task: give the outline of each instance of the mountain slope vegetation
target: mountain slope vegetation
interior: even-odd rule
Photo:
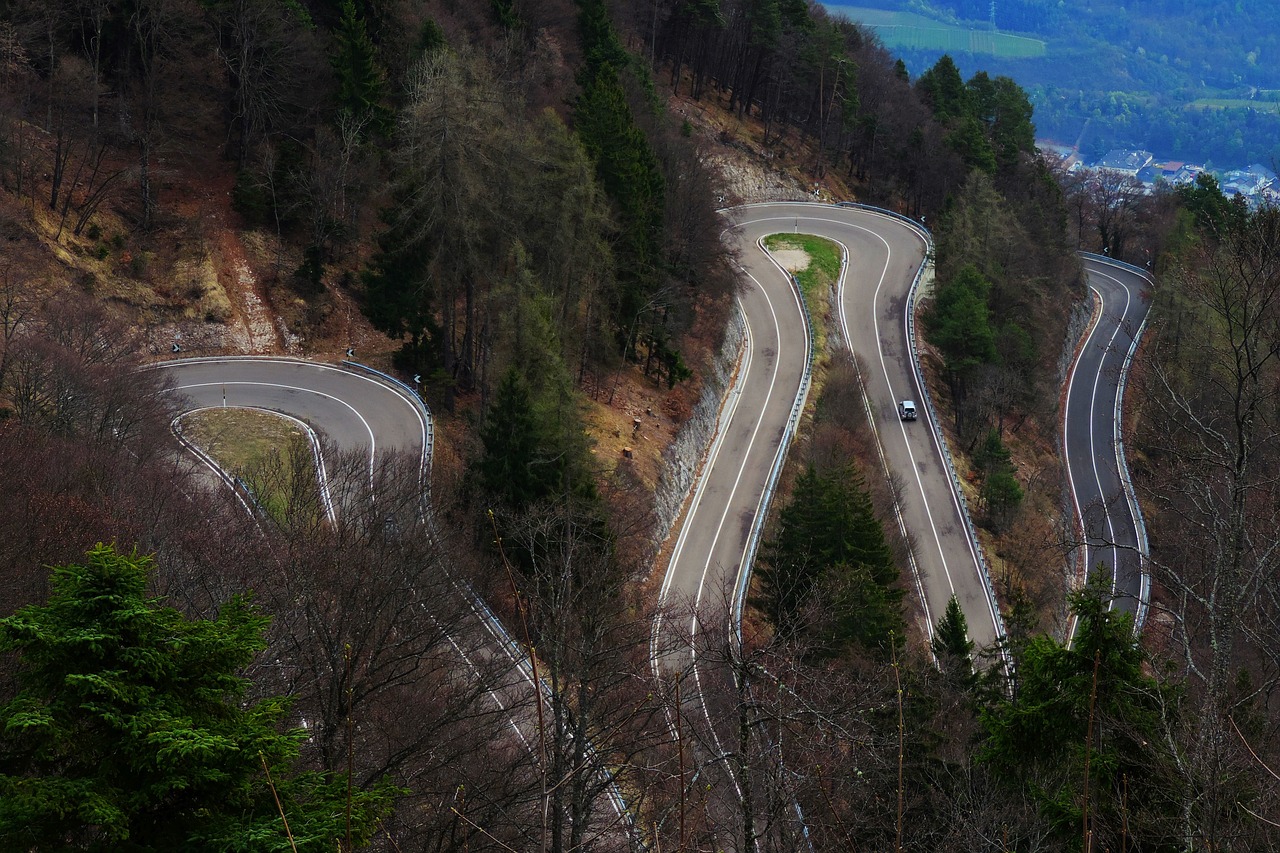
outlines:
[[[125,615],[183,626],[242,625],[242,647],[205,662],[174,633],[131,648],[128,666],[198,689],[201,718],[269,708],[253,730],[272,759],[206,777],[212,810],[161,790],[110,816],[62,810],[49,832],[66,849],[100,849],[104,831],[158,850],[164,816],[180,816],[188,837],[243,837],[224,804],[249,803],[246,849],[284,848],[295,825],[316,848],[436,851],[720,850],[979,849],[1276,850],[1278,736],[1274,551],[1268,529],[1276,479],[1268,390],[1275,387],[1275,221],[1226,202],[1213,184],[1144,199],[1062,181],[1036,156],[1030,98],[1011,79],[938,60],[913,75],[868,32],[800,0],[340,0],[8,0],[0,5],[0,463],[0,606],[6,630],[67,601],[65,579],[98,562],[129,570]],[[936,251],[926,365],[976,503],[1010,630],[1006,649],[972,649],[954,612],[944,617],[935,661],[913,608],[907,547],[890,525],[894,484],[881,478],[853,364],[830,353],[765,548],[768,566],[739,639],[711,606],[666,615],[702,624],[699,673],[653,670],[654,493],[640,462],[615,452],[684,422],[720,349],[736,285],[718,205],[813,194],[879,205],[931,225]],[[285,353],[331,357],[345,350],[421,383],[438,421],[433,528],[385,523],[417,516],[419,459],[330,457],[326,477],[337,492],[377,496],[330,525],[308,507],[287,508],[262,526],[170,452],[166,388],[142,363],[172,354]],[[1104,248],[1176,273],[1161,287],[1134,447],[1153,521],[1158,610],[1142,643],[1108,606],[1106,578],[1067,595],[1055,440],[1060,363],[1088,311],[1075,248]],[[53,721],[32,698],[58,674],[28,666],[47,649],[101,646],[84,625],[62,618],[0,656],[0,780],[16,791],[82,790],[85,766],[32,754],[32,731],[83,725],[99,745],[129,719],[63,707]],[[533,692],[474,622],[482,608],[462,591],[479,596],[548,686]],[[166,759],[217,754],[226,747],[174,727],[147,735]],[[134,689],[112,669],[68,676],[78,689]],[[1068,607],[1080,625],[1073,645],[1058,632]],[[1196,450],[1226,436],[1221,454]]]

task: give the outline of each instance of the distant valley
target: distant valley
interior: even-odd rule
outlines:
[[[1027,90],[1033,103],[1038,136],[1080,146],[1083,157],[1094,160],[1115,148],[1143,148],[1161,157],[1205,163],[1223,171],[1253,163],[1275,166],[1280,152],[1280,9],[1270,4],[1216,2],[1212,0],[1158,0],[1138,6],[1103,0],[1086,4],[1028,0],[1013,2],[865,0],[860,5],[825,3],[825,8],[871,27],[890,51],[901,56],[914,78],[947,52],[967,77],[980,70],[1011,77]]]

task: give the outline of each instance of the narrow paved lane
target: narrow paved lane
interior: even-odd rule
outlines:
[[[1096,320],[1079,351],[1068,388],[1062,435],[1071,493],[1084,538],[1082,562],[1089,572],[1099,567],[1111,575],[1115,598],[1112,605],[1136,615],[1147,593],[1140,552],[1144,548],[1139,511],[1125,483],[1118,451],[1120,441],[1122,376],[1149,307],[1147,291],[1151,284],[1143,272],[1100,259],[1085,257],[1085,267],[1091,292],[1097,302]]]
[[[733,242],[740,252],[745,288],[740,300],[748,328],[748,345],[742,371],[722,419],[722,434],[711,451],[672,556],[663,587],[663,599],[679,596],[700,604],[711,591],[744,586],[749,541],[763,507],[764,496],[806,374],[809,337],[802,307],[788,276],[758,242],[771,233],[801,233],[827,237],[843,246],[848,261],[840,282],[840,320],[843,333],[862,366],[870,417],[877,431],[887,467],[902,482],[901,522],[913,541],[916,568],[922,583],[927,619],[936,621],[952,593],[959,598],[978,646],[992,645],[998,634],[996,611],[943,454],[937,429],[923,407],[919,421],[904,423],[897,418],[896,400],[923,398],[908,339],[907,298],[927,248],[922,231],[905,221],[863,209],[801,203],[782,203],[745,206],[728,212]]]
[[[173,378],[182,410],[227,406],[265,409],[291,415],[313,426],[343,450],[360,450],[368,453],[372,462],[379,451],[423,452],[429,427],[419,408],[404,393],[370,375],[334,365],[290,359],[254,357],[224,357],[169,362],[157,367]]]

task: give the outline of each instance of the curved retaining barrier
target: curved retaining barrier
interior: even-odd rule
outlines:
[[[344,359],[341,363],[345,366],[368,373],[389,385],[417,408],[423,419],[425,430],[420,471],[424,497],[424,501],[429,498],[431,481],[430,476],[433,456],[434,438],[434,423],[429,409],[417,391],[395,377],[358,362]]]

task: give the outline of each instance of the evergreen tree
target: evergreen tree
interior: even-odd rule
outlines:
[[[518,30],[522,24],[515,0],[491,0],[491,6],[496,20],[505,30]]]
[[[991,140],[999,166],[1004,170],[1017,165],[1019,153],[1033,153],[1035,149],[1035,127],[1032,122],[1033,110],[1026,92],[1007,76],[998,76],[994,82],[993,110],[989,124]]]
[[[978,365],[993,362],[996,357],[995,332],[990,322],[987,300],[991,285],[973,265],[965,265],[952,280],[939,286],[931,309],[927,315],[929,338],[942,352],[948,372],[954,377],[960,376]]]
[[[947,124],[953,120],[970,114],[967,91],[957,66],[949,55],[944,54],[935,64],[917,79],[915,88],[930,107],[934,116],[940,123]]]
[[[1204,231],[1219,238],[1225,238],[1229,233],[1241,231],[1248,218],[1248,210],[1241,197],[1237,196],[1229,199],[1224,195],[1215,177],[1206,171],[1196,176],[1195,183],[1179,186],[1176,191],[1183,204]]]
[[[528,386],[520,372],[514,368],[509,369],[498,386],[481,432],[483,451],[479,464],[480,483],[485,492],[507,507],[519,510],[552,494],[558,479],[558,461],[545,455],[550,439],[536,413]]]
[[[870,649],[885,648],[890,631],[901,637],[900,590],[893,587],[899,576],[881,526],[859,473],[847,466],[821,473],[811,464],[798,477],[790,500],[780,514],[776,536],[764,544],[760,564],[756,569],[758,603],[783,637],[805,634],[832,652],[852,641]],[[806,622],[805,610],[812,597],[818,594],[831,606],[820,624]]]
[[[966,618],[955,595],[951,595],[945,611],[938,623],[931,644],[932,651],[943,671],[953,675],[963,682],[971,681],[973,675],[972,656],[974,643],[969,637]]]
[[[948,147],[959,154],[968,168],[980,170],[988,174],[994,174],[997,166],[996,154],[989,141],[985,129],[979,120],[967,115],[957,119],[947,138]]]
[[[619,292],[611,311],[612,320],[626,349],[634,347],[641,319],[656,322],[661,316],[650,303],[660,281],[666,183],[658,162],[642,130],[636,126],[615,66],[602,62],[584,74],[581,93],[574,107],[574,125],[582,144],[595,163],[601,187],[617,208],[620,231],[614,250],[617,262]]]
[[[1144,669],[1144,653],[1134,634],[1131,615],[1110,607],[1110,574],[1100,569],[1069,601],[1079,624],[1070,646],[1044,636],[1030,639],[1021,658],[1014,690],[980,713],[986,737],[979,755],[1004,783],[1029,794],[1059,840],[1079,842],[1086,797],[1094,849],[1118,849],[1120,834],[1139,826],[1152,828],[1157,838],[1177,824],[1163,786],[1169,786],[1172,758],[1163,752],[1164,734],[1177,713],[1178,693],[1157,683]],[[1148,847],[1133,838],[1132,849],[1175,849],[1169,837]]]
[[[981,491],[981,497],[986,509],[988,526],[997,532],[1005,527],[1024,497],[1024,493],[1013,472],[1007,465],[989,473],[984,480]]]
[[[376,49],[368,34],[364,17],[356,11],[355,0],[342,0],[340,19],[334,31],[334,47],[332,63],[338,83],[337,100],[338,108],[359,119],[367,119],[379,130],[384,129],[390,117],[384,101],[386,94],[385,75],[378,62]]]
[[[0,708],[0,847],[17,850],[271,850],[331,851],[346,835],[347,781],[291,771],[307,732],[279,730],[290,708],[283,697],[246,701],[247,680],[239,674],[265,647],[263,635],[269,620],[242,599],[231,599],[214,620],[193,620],[145,595],[152,560],[99,545],[89,551],[83,565],[55,566],[48,603],[25,607],[0,622],[0,649],[17,654],[20,690]],[[381,784],[372,791],[353,791],[349,818],[354,843],[364,845],[389,806],[394,791]],[[289,820],[287,834],[279,810]]]

